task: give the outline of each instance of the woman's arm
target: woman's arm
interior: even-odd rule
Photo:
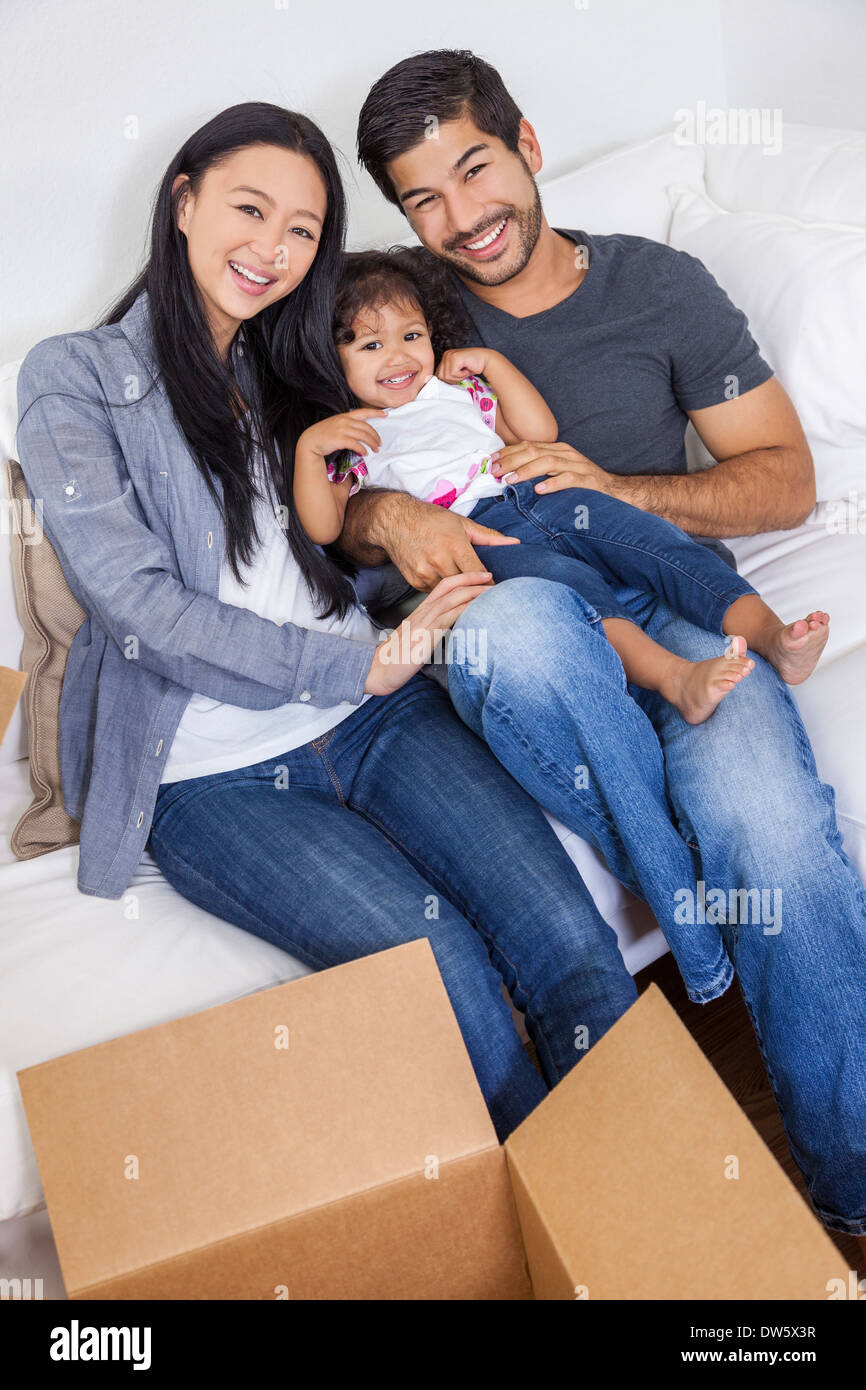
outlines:
[[[41,499],[45,533],[55,549],[73,594],[120,648],[149,669],[179,685],[208,697],[247,708],[270,708],[302,698],[319,707],[360,701],[377,646],[289,623],[279,624],[185,586],[177,576],[173,552],[147,525],[102,397],[102,388],[91,364],[70,352],[66,339],[43,341],[28,354],[19,372],[18,455],[32,501]]]
[[[551,442],[557,440],[558,430],[556,419],[541,395],[522,373],[501,353],[484,348],[454,349],[444,353],[436,374],[442,380],[456,384],[470,376],[482,376],[491,384],[498,398],[496,431],[507,445],[527,439],[536,442]]]

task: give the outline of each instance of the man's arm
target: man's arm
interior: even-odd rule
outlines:
[[[633,504],[663,516],[690,533],[722,538],[793,528],[803,523],[816,504],[813,458],[792,402],[775,377],[737,398],[687,413],[701,439],[717,464],[694,474],[615,478],[610,492]]]
[[[343,529],[338,542],[340,550],[357,564],[367,567],[382,565],[390,559],[415,589],[429,591],[443,578],[456,574],[484,570],[472,545],[519,544],[517,538],[507,537],[440,506],[421,501],[407,493],[364,487],[348,501]]]
[[[544,492],[575,486],[594,488],[670,520],[692,534],[722,538],[793,528],[805,521],[816,501],[814,471],[811,454],[793,404],[779,382],[773,377],[739,397],[705,408],[687,412],[705,446],[717,461],[716,465],[700,472],[680,475],[619,475],[605,471],[570,446],[560,443],[541,445],[524,443],[506,447],[492,463],[493,473],[511,481],[548,475],[535,489]]]

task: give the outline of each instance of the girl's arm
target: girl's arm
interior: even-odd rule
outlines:
[[[523,374],[501,353],[485,348],[453,349],[444,353],[436,374],[442,380],[456,384],[470,376],[483,376],[493,388],[498,398],[496,431],[507,444],[528,440],[535,442],[555,442],[558,436],[557,422],[542,396]]]
[[[342,481],[332,482],[328,472],[326,456],[344,449],[366,455],[368,447],[377,450],[381,441],[374,428],[365,421],[373,416],[385,417],[386,411],[363,407],[353,411],[330,417],[305,430],[298,441],[295,452],[293,490],[294,500],[300,521],[311,540],[316,544],[323,545],[336,541],[342,530],[346,506],[357,476],[351,472]]]

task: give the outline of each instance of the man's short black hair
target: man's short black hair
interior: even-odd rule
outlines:
[[[439,49],[414,55],[393,66],[373,85],[360,111],[357,136],[358,159],[388,200],[403,210],[386,170],[387,164],[421,142],[431,128],[430,117],[441,123],[469,117],[481,132],[500,138],[509,150],[517,151],[521,113],[494,67],[468,50]]]

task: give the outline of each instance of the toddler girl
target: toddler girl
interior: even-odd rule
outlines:
[[[448,348],[448,310],[418,259],[408,252],[360,252],[349,255],[336,300],[335,339],[346,379],[361,408],[321,421],[304,432],[295,451],[294,496],[299,518],[313,542],[325,545],[340,536],[347,499],[364,484],[400,491],[459,512],[522,543],[477,548],[495,581],[526,574],[571,585],[592,606],[631,683],[660,692],[692,724],[701,723],[754,666],[746,647],[766,658],[790,685],[803,681],[812,671],[828,638],[829,615],[819,610],[787,626],[721,557],[666,520],[593,489],[573,488],[538,495],[531,480],[507,486],[490,471],[491,456],[508,442],[557,440],[557,423],[537,389],[500,353],[480,347]],[[638,626],[615,592],[615,586],[655,592],[691,622],[731,638],[724,655],[697,662],[685,660],[657,644]]]

